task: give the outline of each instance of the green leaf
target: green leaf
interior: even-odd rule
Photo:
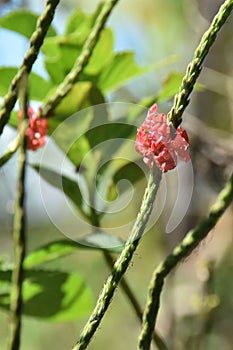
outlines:
[[[128,161],[124,159],[120,159],[116,158],[115,160],[110,162],[106,163],[103,170],[101,169],[102,174],[99,181],[98,186],[98,191],[102,197],[109,201],[113,201],[120,195],[129,189],[128,181],[133,186],[140,180],[145,177],[145,174],[149,171],[142,160],[143,159],[134,160],[134,162]],[[118,187],[118,181],[127,180],[128,182],[121,183],[120,191]]]
[[[13,11],[0,18],[0,27],[13,31],[22,35],[29,39],[30,39],[32,34],[35,30],[38,17],[37,15],[27,10],[23,9],[15,11]],[[47,36],[56,36],[56,31],[51,25],[49,29],[48,28]]]
[[[52,321],[70,321],[87,316],[91,310],[93,304],[92,293],[83,280],[82,277],[77,274],[58,271],[36,270],[25,270],[25,277],[23,285],[23,302],[24,300],[23,314]],[[12,271],[8,270],[6,271],[0,271],[0,279],[4,282],[4,286],[0,285],[0,308],[9,309],[10,291],[11,275]],[[7,281],[8,283],[8,293],[6,289]]]
[[[77,58],[80,54],[85,40],[80,42],[79,33],[78,31],[77,33],[48,38],[45,41],[42,50],[45,56],[45,66],[54,84],[59,84],[72,69]],[[86,81],[86,80],[94,82],[96,81],[96,76],[101,70],[105,68],[106,64],[111,60],[114,55],[113,46],[114,41],[112,31],[109,29],[104,29],[101,33],[100,38],[84,71],[79,78],[79,81]]]
[[[115,184],[117,184],[117,182],[123,179],[127,179],[132,185],[134,184],[143,178],[147,169],[143,161],[140,158],[140,160],[133,162],[131,162],[120,168],[114,175],[113,179]],[[144,172],[143,170],[144,168]]]
[[[126,122],[124,123],[125,119],[121,118],[123,119],[118,119],[119,122],[114,122],[103,124],[89,130],[86,134],[87,139],[88,139],[91,146],[91,148],[93,148],[97,145],[102,143],[108,140],[113,140],[115,139],[116,141],[114,149],[117,150],[125,139],[130,137],[135,131],[136,133],[136,127],[133,125],[129,124]],[[108,150],[104,149],[109,152],[109,148]]]
[[[75,242],[70,240],[64,239],[63,239],[46,244],[29,253],[24,262],[24,267],[27,268],[25,269],[34,267],[57,259],[71,254],[79,248],[79,245]]]
[[[179,88],[181,84],[183,78],[183,74],[181,74],[177,72],[171,72],[167,77],[163,83],[163,85],[156,99],[157,102],[173,98],[175,94],[179,91]],[[204,86],[200,84],[195,84],[195,90],[197,90],[202,91],[204,88]]]
[[[107,250],[112,252],[117,253],[121,252],[124,244],[122,240],[118,237],[107,233],[102,232],[98,232],[93,234],[88,235],[78,240],[77,242],[70,240],[65,239],[52,242],[42,246],[31,252],[26,258],[24,262],[24,267],[28,269],[63,257],[71,254],[79,249],[98,250]]]
[[[47,81],[43,78],[35,73],[32,72],[29,77],[30,98],[31,100],[42,101],[46,95],[51,89],[52,87],[51,83]],[[8,91],[9,86],[13,78],[16,74],[18,70],[17,68],[13,67],[0,67],[0,77],[1,75],[0,84],[0,94],[1,96],[5,95]]]
[[[103,3],[100,3],[92,14],[85,13],[79,8],[74,12],[72,13],[67,22],[66,29],[66,34],[77,33],[78,33],[83,42],[85,41],[93,26],[103,6]]]
[[[77,34],[73,35],[59,36],[48,38],[46,39],[42,47],[42,51],[45,56],[44,61],[45,67],[52,80],[55,85],[61,83],[72,68],[77,58],[80,54],[82,49],[82,44],[78,43],[77,38]]]
[[[105,102],[104,98],[102,94],[98,88],[89,82],[81,82],[74,84],[71,90],[67,96],[63,98],[61,102],[55,110],[54,113],[55,117],[51,118],[51,124],[59,116],[59,123],[56,123],[55,129],[60,123],[60,119],[64,120],[68,117],[75,113],[88,107],[103,103]],[[53,126],[52,130],[50,125],[50,132],[54,130]]]
[[[117,53],[110,62],[106,65],[98,76],[96,83],[101,90],[101,91],[106,92],[118,88],[129,80],[138,76],[148,71],[148,68],[138,66],[135,61],[133,52],[123,52],[121,53]]]
[[[182,81],[183,75],[179,73],[175,72],[171,72],[167,77],[163,83],[163,85],[158,95],[156,100],[159,102],[160,101],[166,100],[171,98],[178,92],[180,85]]]
[[[84,212],[83,208],[83,204],[82,195],[79,188],[78,183],[77,183],[73,180],[50,169],[39,165],[34,165],[33,167],[44,180],[45,180],[54,187],[60,190],[65,193],[65,194],[76,206],[84,216],[84,217],[88,218],[87,214]]]
[[[107,114],[106,107],[104,103],[104,98],[99,89],[89,82],[79,82],[73,86],[71,91],[62,101],[55,110],[53,117],[49,119],[49,133],[53,138],[56,143],[63,151],[75,166],[79,165],[87,153],[90,149],[90,145],[88,140],[85,135],[85,132],[90,128],[93,120],[100,119],[104,122],[107,118]],[[77,112],[80,112],[75,117],[68,118]]]
[[[114,38],[112,30],[108,28],[105,28],[101,33],[100,37],[98,42],[84,71],[88,78],[89,79],[94,80],[92,81],[97,82],[97,81],[95,77],[100,71],[105,69],[108,64],[108,62],[111,62],[115,54],[114,53]]]

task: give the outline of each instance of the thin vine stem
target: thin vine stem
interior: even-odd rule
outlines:
[[[134,310],[137,317],[141,325],[143,315],[141,307],[134,292],[130,286],[124,276],[121,280],[120,282],[120,286],[123,291],[128,299],[131,305]],[[168,350],[168,349],[164,341],[158,333],[154,330],[153,335],[153,340],[155,344],[159,350]],[[114,261],[111,255],[111,254],[106,251],[104,251],[104,257],[106,262],[111,270],[114,264]]]
[[[12,109],[13,109],[17,99],[18,91],[19,84],[23,77],[25,73],[30,73],[32,67],[38,56],[40,47],[42,46],[45,37],[49,27],[54,17],[55,10],[60,0],[47,0],[44,12],[42,14],[38,19],[36,29],[32,35],[30,41],[29,48],[17,73],[12,80],[7,94],[4,98],[1,106],[0,115],[0,135],[1,135],[5,126],[8,122]]]
[[[92,338],[109,306],[115,291],[128,267],[141,238],[153,207],[154,200],[157,193],[161,177],[161,170],[155,169],[150,175],[147,188],[142,201],[141,207],[131,233],[126,243],[124,248],[114,264],[112,271],[103,288],[97,301],[96,306],[85,326],[76,344],[73,348],[73,350],[81,350],[86,349]]]
[[[20,350],[21,328],[22,310],[23,302],[22,289],[23,285],[24,273],[23,264],[25,256],[26,240],[25,234],[26,228],[25,194],[25,182],[26,168],[27,150],[26,152],[27,145],[27,141],[25,132],[27,127],[27,76],[25,73],[21,82],[21,88],[23,111],[23,119],[20,124],[20,128],[19,133],[22,134],[20,137],[22,141],[21,143],[18,164],[19,162],[17,185],[14,216],[13,231],[14,253],[14,266],[12,274],[12,287],[10,305],[11,316],[9,337],[8,340],[8,350]]]
[[[199,44],[194,53],[193,59],[187,67],[187,69],[182,81],[179,91],[175,96],[173,106],[167,117],[171,124],[176,128],[181,124],[182,120],[182,115],[189,102],[189,97],[194,87],[194,85],[201,71],[202,64],[210,49],[216,38],[217,34],[229,16],[233,8],[233,0],[226,0],[220,8],[207,31],[203,35]]]
[[[58,87],[55,92],[48,100],[46,104],[42,107],[41,111],[41,115],[48,116],[52,113],[55,108],[61,101],[71,90],[73,86],[78,79],[80,75],[83,71],[89,60],[98,41],[100,34],[106,23],[113,9],[119,0],[106,0],[103,6],[101,11],[96,20],[92,30],[89,35],[84,45],[81,53],[77,59],[71,71],[67,75],[64,80]]]
[[[140,323],[141,325],[142,323],[142,317],[143,315],[141,307],[134,292],[127,281],[125,277],[123,276],[120,281],[120,287],[123,292],[124,292],[138,319]],[[154,331],[153,336],[153,340],[159,350],[167,350],[167,347],[164,341],[157,332]],[[101,227],[99,217],[94,208],[93,203],[91,208],[92,212],[91,217],[93,226],[99,228],[101,231]],[[112,256],[109,252],[104,250],[103,255],[104,259],[110,270],[112,270],[113,267],[115,262]]]
[[[188,232],[184,239],[181,242],[172,252],[155,270],[149,285],[147,301],[145,311],[143,317],[143,327],[139,338],[138,349],[143,350],[149,350],[153,332],[160,304],[160,297],[163,287],[165,279],[172,270],[186,257],[192,252],[214,227],[220,218],[231,203],[233,199],[233,174],[230,179],[226,184],[223,190],[219,194],[215,203],[210,210],[208,217],[203,220],[197,227]]]

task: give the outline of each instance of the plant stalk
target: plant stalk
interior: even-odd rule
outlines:
[[[165,279],[172,270],[185,258],[192,252],[214,227],[220,218],[233,200],[233,174],[227,183],[224,188],[219,194],[215,203],[212,207],[207,218],[202,221],[197,227],[188,232],[184,239],[181,242],[172,252],[155,270],[149,285],[147,301],[143,317],[143,327],[139,338],[138,349],[143,350],[149,350],[160,304],[160,297],[163,287]]]

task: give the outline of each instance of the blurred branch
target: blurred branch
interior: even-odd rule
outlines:
[[[27,81],[28,76],[24,74],[20,84],[20,92],[22,100],[23,119],[20,124],[22,134],[22,140],[19,157],[19,165],[17,185],[14,215],[13,231],[14,251],[14,266],[12,274],[12,287],[10,305],[11,317],[10,330],[8,344],[8,350],[19,350],[20,348],[21,329],[22,309],[23,299],[22,294],[23,280],[24,274],[23,263],[25,256],[25,247],[26,243],[25,232],[25,181],[26,159],[26,153],[27,141],[25,132],[26,128],[23,124],[27,124],[27,88],[28,90]]]
[[[208,126],[200,120],[192,115],[185,123],[185,127],[193,137],[194,144],[193,146],[194,150],[196,149],[198,153],[198,159],[201,166],[199,167],[200,171],[211,172],[214,166],[218,168],[221,173],[221,178],[227,178],[232,171],[233,161],[233,138],[231,134],[225,131],[213,128]],[[216,176],[219,183],[219,178],[220,174]],[[213,171],[211,175],[216,174]],[[199,157],[202,153],[203,157]]]
[[[10,143],[6,149],[5,153],[0,157],[0,167],[1,167],[6,163],[9,161],[19,148],[22,142],[23,133],[22,132],[18,134],[17,134],[16,138],[12,141]]]
[[[213,327],[214,314],[217,306],[219,305],[219,300],[218,296],[214,292],[213,288],[214,270],[214,265],[213,261],[209,260],[210,261],[206,261],[205,266],[206,273],[208,277],[206,279],[203,284],[203,295],[198,297],[199,309],[199,320],[197,329],[195,333],[190,333],[190,335],[185,341],[185,348],[194,349],[198,349],[205,348],[207,336],[210,334]]]
[[[193,115],[192,115],[185,125],[186,129],[191,133],[195,135],[195,137],[205,144],[210,146],[212,151],[214,152],[212,158],[219,154],[223,155],[226,157],[233,158],[233,138],[231,133],[210,127],[200,120]],[[216,164],[219,164],[219,159],[215,159]]]
[[[182,120],[182,115],[189,102],[189,97],[194,87],[194,85],[201,71],[201,67],[204,60],[208,53],[210,48],[214,42],[217,34],[229,16],[233,8],[233,0],[226,0],[220,8],[217,14],[214,18],[210,26],[203,36],[195,52],[192,60],[188,66],[180,87],[179,92],[175,95],[173,107],[168,114],[168,119],[173,125],[176,128],[181,124]]]
[[[30,73],[33,65],[36,60],[39,53],[39,50],[42,45],[48,29],[54,17],[55,10],[60,0],[47,0],[45,9],[41,16],[38,18],[36,29],[32,35],[30,40],[30,44],[29,48],[17,73],[11,82],[7,95],[4,97],[0,112],[0,135],[2,134],[4,127],[7,123],[9,119],[11,111],[13,109],[17,99],[18,89],[19,84],[22,78],[25,73]]]
[[[149,287],[146,308],[143,317],[143,328],[139,338],[138,349],[142,349],[145,350],[150,349],[150,345],[160,304],[160,294],[161,294],[165,279],[168,275],[182,260],[190,254],[207,235],[211,229],[215,226],[217,222],[233,200],[233,174],[230,179],[220,193],[214,205],[213,205],[207,218],[202,221],[197,227],[187,233],[185,237],[177,247],[173,251],[156,269],[153,274]]]
[[[48,99],[47,103],[43,106],[41,111],[41,115],[46,116],[50,115],[55,108],[61,101],[70,91],[84,69],[87,64],[98,41],[101,32],[104,27],[106,22],[114,7],[119,0],[106,0],[99,15],[96,20],[92,30],[87,39],[84,45],[81,53],[77,59],[72,69],[69,74],[65,77],[64,81],[60,84],[53,95]]]
[[[85,326],[76,344],[73,348],[73,350],[81,350],[86,349],[99,325],[103,317],[109,306],[115,291],[120,281],[128,267],[141,238],[148,220],[153,207],[154,200],[157,193],[161,177],[161,170],[156,169],[150,175],[147,188],[142,201],[141,207],[131,233],[127,241],[123,250],[117,259],[112,269],[112,272],[108,278],[103,288],[97,301],[96,306]]]

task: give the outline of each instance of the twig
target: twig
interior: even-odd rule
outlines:
[[[19,165],[17,187],[15,205],[13,231],[14,251],[14,266],[12,274],[12,288],[10,305],[11,317],[10,330],[8,344],[8,350],[19,350],[20,346],[21,326],[23,298],[22,293],[23,280],[24,274],[23,263],[25,256],[25,247],[26,243],[25,232],[26,227],[25,216],[25,187],[26,153],[27,142],[25,132],[27,124],[27,75],[23,74],[26,80],[22,79],[21,82],[25,83],[21,90],[22,95],[23,113],[23,119],[20,126],[20,134],[22,131],[22,141],[19,156]]]
[[[43,43],[44,38],[51,23],[54,17],[55,10],[60,0],[47,0],[45,10],[39,18],[37,22],[36,30],[31,36],[29,49],[26,53],[22,63],[17,73],[11,82],[7,95],[4,97],[0,112],[0,135],[2,134],[4,127],[7,123],[9,119],[11,111],[13,109],[17,99],[18,90],[18,86],[24,74],[30,72],[34,63],[37,58],[40,48]]]
[[[218,196],[214,205],[213,205],[207,218],[202,221],[197,227],[187,233],[185,237],[177,247],[173,251],[156,269],[153,274],[149,287],[146,308],[143,317],[143,328],[139,338],[138,349],[149,350],[153,332],[160,304],[160,297],[165,279],[172,270],[186,257],[190,254],[207,235],[211,229],[215,226],[217,222],[233,200],[233,174],[230,179]]]
[[[92,30],[87,39],[84,45],[81,53],[77,59],[72,69],[69,74],[65,77],[64,81],[59,85],[54,94],[48,100],[44,107],[43,105],[41,112],[41,115],[45,116],[49,116],[55,108],[61,101],[70,91],[84,69],[87,64],[98,41],[101,32],[112,10],[119,0],[106,0],[99,15],[96,20]]]
[[[111,300],[118,285],[121,279],[128,267],[141,238],[150,215],[161,178],[161,172],[157,169],[150,175],[147,188],[145,192],[140,210],[129,238],[126,243],[124,248],[120,255],[117,259],[113,267],[111,275],[108,278],[101,292],[96,305],[80,336],[80,337],[73,349],[74,350],[81,350],[86,349],[110,304]]]
[[[201,67],[204,60],[208,53],[210,48],[214,42],[217,34],[229,16],[232,10],[233,6],[233,0],[226,0],[220,8],[217,14],[214,18],[210,26],[207,31],[203,35],[199,45],[195,51],[193,58],[191,62],[188,66],[184,77],[180,86],[178,94],[175,95],[174,102],[173,106],[171,110],[168,114],[168,119],[176,129],[181,124],[182,120],[182,115],[189,102],[189,97],[193,89],[195,83],[201,71]]]

